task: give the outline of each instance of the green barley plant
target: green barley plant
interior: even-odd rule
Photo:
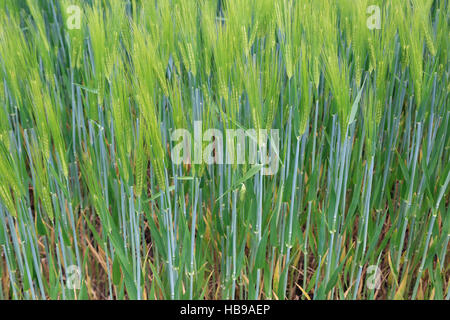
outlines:
[[[0,9],[0,299],[302,299],[450,299],[449,240],[450,131],[448,41],[448,0],[327,1],[259,0],[167,1],[121,0],[3,0]],[[182,145],[172,135],[180,128],[192,143],[183,143],[183,162],[173,160]],[[268,175],[263,169],[267,152],[279,168]],[[245,143],[237,149],[238,138],[224,136],[231,129],[245,133]],[[276,132],[280,148],[273,150],[274,140],[259,132]],[[260,151],[251,159],[252,142]],[[242,157],[244,161],[230,163],[222,160]],[[368,20],[378,22],[378,28],[369,27]]]

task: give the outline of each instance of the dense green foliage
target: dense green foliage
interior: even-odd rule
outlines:
[[[450,180],[449,117],[449,0],[343,0],[337,1],[291,0],[1,0],[0,13],[0,299],[437,299],[450,298],[449,242],[450,230],[448,185]],[[280,138],[279,169],[275,175],[263,175],[259,164],[175,164],[170,157],[175,142],[170,140],[173,129],[184,128],[193,133],[195,121],[201,121],[203,129],[278,129]],[[368,28],[368,20],[378,18],[368,7],[379,4],[381,28]],[[74,268],[80,270],[81,288],[70,287]],[[369,286],[375,275],[371,266],[379,268],[380,286]],[[80,28],[73,29],[80,8]]]

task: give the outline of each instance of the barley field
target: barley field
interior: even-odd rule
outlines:
[[[449,33],[449,0],[0,0],[0,299],[189,299],[286,299],[293,300],[394,299],[450,299],[450,250],[449,184],[450,180]],[[226,132],[245,132],[245,144],[236,149]]]

